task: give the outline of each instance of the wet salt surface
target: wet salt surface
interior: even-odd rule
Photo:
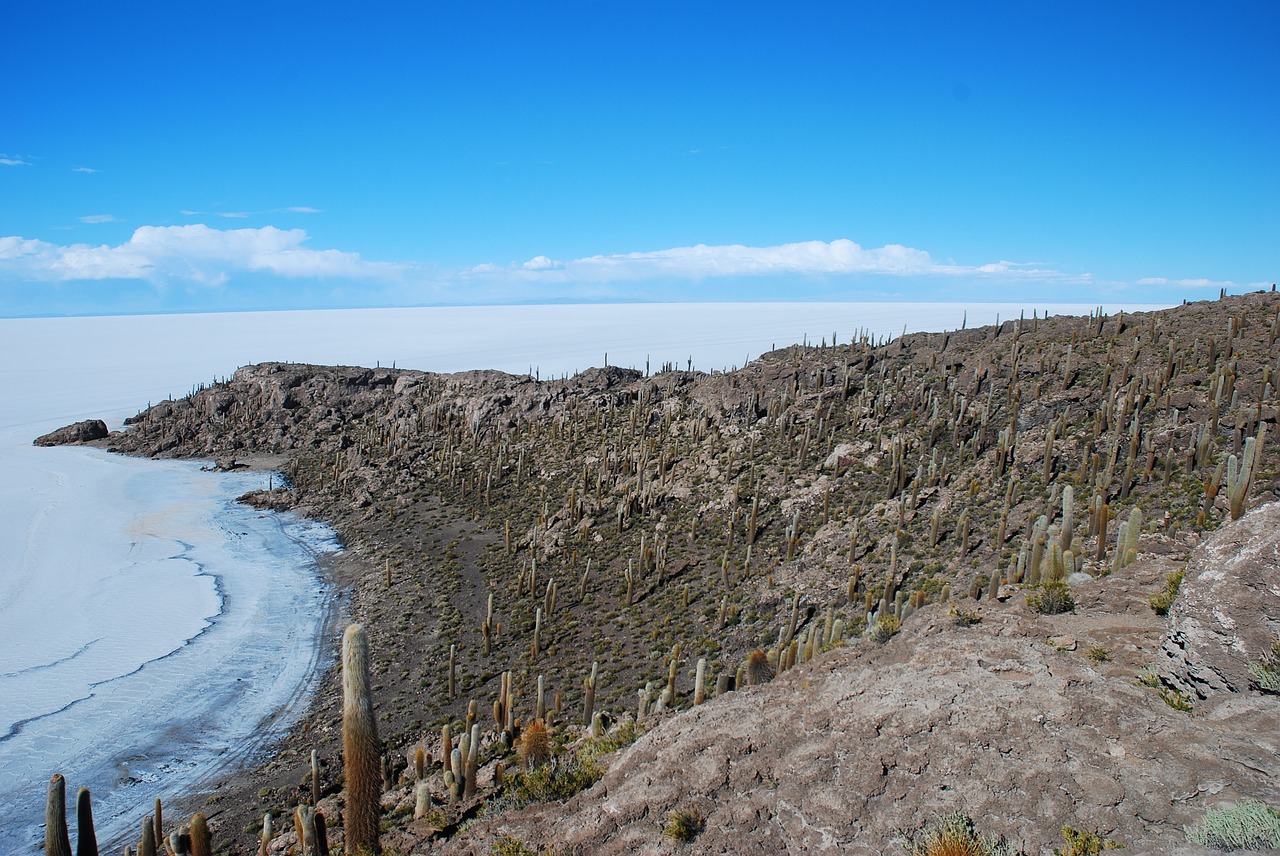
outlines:
[[[31,500],[40,507],[18,559],[25,572],[0,578],[0,610],[4,615],[4,658],[0,678],[0,851],[15,854],[39,841],[44,783],[53,772],[64,772],[72,789],[87,785],[93,792],[100,841],[117,843],[134,830],[157,796],[164,799],[249,757],[274,740],[305,704],[313,677],[320,674],[321,638],[327,595],[314,566],[319,555],[338,547],[328,528],[289,515],[265,514],[234,502],[242,492],[264,486],[265,474],[213,475],[188,462],[147,462],[85,449],[41,449],[57,482],[77,492],[69,499],[37,494]]]
[[[603,364],[657,369],[664,361],[706,370],[739,366],[775,346],[850,337],[861,328],[876,336],[986,324],[1033,311],[1018,304],[798,303],[482,307],[0,320],[0,854],[36,852],[48,776],[66,774],[70,793],[83,784],[92,787],[103,852],[119,852],[157,796],[167,799],[260,754],[303,709],[333,640],[320,640],[331,599],[320,585],[315,558],[336,546],[325,527],[236,505],[233,497],[264,485],[266,474],[203,474],[196,463],[139,461],[81,448],[40,449],[29,445],[34,437],[79,419],[102,418],[113,428],[145,405],[230,374],[242,364],[272,360],[329,364],[384,365],[448,372],[477,368],[559,375]],[[1062,304],[1046,307],[1054,314],[1087,314],[1094,306]],[[1108,306],[1107,311],[1156,307]]]

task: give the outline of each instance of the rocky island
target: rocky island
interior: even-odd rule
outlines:
[[[242,498],[262,508],[295,510],[330,522],[349,548],[332,569],[368,639],[371,696],[382,750],[378,846],[386,853],[1094,853],[1114,842],[1130,853],[1211,853],[1229,823],[1218,813],[1280,807],[1280,480],[1277,476],[1280,295],[1260,292],[1146,314],[1010,319],[997,326],[782,348],[732,372],[704,374],[669,365],[652,374],[606,366],[564,378],[277,364],[244,366],[230,380],[151,407],[108,436],[83,424],[40,440],[92,443],[125,454],[241,462],[282,472],[286,483]],[[342,675],[335,667],[306,717],[269,762],[195,799],[216,853],[346,852]],[[928,849],[947,835],[987,849]]]

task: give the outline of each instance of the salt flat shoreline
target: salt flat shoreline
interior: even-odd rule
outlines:
[[[266,782],[278,785],[278,765],[308,755],[311,732],[338,695],[337,652],[343,631],[350,618],[350,599],[357,579],[373,569],[358,552],[345,549],[338,521],[303,513],[299,514],[327,527],[339,535],[336,550],[319,555],[313,565],[325,595],[317,602],[321,630],[314,640],[306,680],[286,703],[262,721],[264,733],[231,747],[178,784],[160,794],[167,823],[180,824],[200,810],[215,824],[230,805],[252,803]],[[118,850],[137,841],[136,829],[145,815],[153,814],[151,802],[142,802],[130,811],[131,818],[122,826],[99,816],[97,826],[102,850]],[[234,472],[252,473],[269,478],[279,489],[286,481],[281,470],[286,457],[276,454],[248,454],[235,458]],[[114,454],[147,461],[149,457],[109,448],[113,437],[84,444]],[[252,491],[237,498],[236,502],[263,515],[279,516],[282,512],[262,508],[245,499]],[[211,474],[221,473],[212,459],[201,469]],[[33,805],[42,783],[32,783]],[[203,463],[202,457],[189,459],[193,463]]]
[[[71,494],[53,494],[53,516],[39,524],[46,529],[64,518],[65,510],[96,501],[77,488],[85,468],[98,475],[84,486],[119,484],[120,498],[102,497],[116,516],[106,516],[106,534],[132,542],[101,552],[89,546],[104,534],[95,529],[61,541],[77,551],[63,570],[71,579],[57,613],[57,623],[74,622],[82,597],[120,636],[102,643],[125,658],[121,666],[80,665],[88,649],[60,660],[57,669],[41,669],[71,700],[60,709],[25,717],[5,742],[3,849],[17,851],[37,842],[43,780],[54,771],[64,773],[73,787],[88,786],[94,791],[97,826],[104,846],[136,842],[135,828],[154,796],[168,797],[247,762],[259,760],[317,686],[325,655],[320,621],[333,625],[334,591],[321,566],[300,557],[326,552],[327,530],[291,515],[266,515],[235,502],[235,497],[256,486],[258,474],[245,471],[217,483],[193,461],[168,470],[150,461],[125,462],[122,457],[91,449],[35,450],[31,452]],[[149,608],[145,648],[131,641],[138,609]],[[82,551],[89,550],[89,571],[107,575],[106,581],[80,580]],[[215,606],[191,608],[191,586],[208,592]],[[163,635],[151,632],[176,613],[180,622]],[[27,688],[27,705],[46,704],[42,695]],[[255,570],[263,562],[275,568],[269,576]],[[130,595],[140,575],[144,590]],[[110,528],[122,514],[124,530]],[[38,648],[22,656],[44,656]]]
[[[347,552],[339,537],[336,550],[320,554],[312,565],[322,584],[323,597],[318,601],[320,631],[315,638],[306,680],[288,701],[263,722],[265,734],[255,736],[221,755],[215,764],[181,787],[161,796],[169,823],[181,823],[198,811],[203,811],[212,822],[223,812],[222,805],[232,798],[243,800],[259,791],[263,770],[269,767],[291,743],[304,739],[323,706],[322,688],[337,682],[337,654],[343,629],[348,622],[351,585],[349,563],[361,561]],[[236,458],[234,472],[244,471],[265,476],[279,486],[284,485],[284,456],[271,454],[251,454]],[[129,832],[101,844],[106,849],[117,849],[136,843],[136,833]],[[242,496],[235,501],[264,515],[278,516],[283,513],[257,507]],[[148,806],[138,806],[136,827],[152,809]],[[317,518],[317,522],[337,531],[332,522]],[[210,461],[209,473],[218,473],[216,462]],[[106,440],[88,444],[106,449]],[[113,451],[131,457],[142,457]]]

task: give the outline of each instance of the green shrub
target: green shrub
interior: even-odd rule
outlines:
[[[705,825],[705,819],[701,813],[696,810],[678,810],[670,813],[664,831],[664,835],[677,841],[684,842],[690,842],[702,831]]]
[[[557,802],[566,800],[595,783],[604,774],[595,764],[575,758],[567,761],[546,764],[513,777],[504,792],[510,803],[507,808],[517,808],[534,803]]]
[[[965,627],[976,625],[982,621],[982,615],[976,611],[961,610],[953,605],[949,614],[953,622],[956,626]]]
[[[1248,849],[1263,849],[1280,847],[1280,812],[1253,800],[1245,800],[1230,808],[1222,809],[1208,808],[1201,823],[1186,830],[1187,841],[1225,851]]]
[[[920,833],[905,835],[904,847],[911,856],[1022,856],[1021,852],[1014,849],[1001,838],[978,835],[972,820],[961,812],[957,811],[937,818]]]
[[[490,852],[492,856],[538,856],[538,851],[519,840],[510,836],[504,836],[492,845]]]
[[[1110,661],[1111,657],[1109,653],[1104,647],[1095,645],[1090,647],[1084,652],[1085,656],[1093,662],[1099,664]]]
[[[1149,597],[1149,604],[1158,615],[1166,615],[1177,596],[1184,578],[1184,570],[1178,570],[1167,573],[1165,589]]]
[[[1137,676],[1137,683],[1148,688],[1155,688],[1160,686],[1161,680],[1156,666],[1151,664],[1141,670]]]
[[[1049,615],[1070,612],[1076,607],[1068,584],[1062,581],[1051,581],[1041,584],[1038,590],[1028,595],[1027,603],[1030,608],[1039,613]]]
[[[1193,708],[1191,696],[1174,689],[1167,687],[1161,687],[1159,690],[1159,696],[1167,705],[1176,710],[1187,712],[1191,712]]]
[[[1270,652],[1261,662],[1250,664],[1249,671],[1253,675],[1255,687],[1265,693],[1280,694],[1280,640],[1272,643]]]
[[[1062,834],[1066,848],[1054,848],[1054,856],[1097,856],[1104,850],[1114,850],[1123,849],[1121,845],[1109,839],[1104,840],[1100,835],[1088,830],[1079,830],[1067,825],[1062,827]]]
[[[593,738],[587,741],[578,752],[578,757],[583,761],[589,763],[602,756],[609,754],[630,745],[644,733],[644,729],[633,719],[627,716],[614,729],[598,738]]]
[[[886,642],[901,629],[901,620],[892,614],[888,614],[878,618],[868,637],[874,642],[881,644]]]

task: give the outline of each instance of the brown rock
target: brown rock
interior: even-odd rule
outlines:
[[[95,419],[77,422],[36,438],[33,442],[34,445],[47,447],[52,446],[76,444],[102,439],[108,436],[108,428],[103,420]]]
[[[1177,689],[1203,699],[1216,692],[1244,692],[1250,685],[1249,665],[1262,659],[1280,632],[1280,503],[1269,503],[1224,526],[1192,555],[1178,598],[1170,611],[1170,628],[1161,649],[1167,660],[1162,671],[1165,681]]]

